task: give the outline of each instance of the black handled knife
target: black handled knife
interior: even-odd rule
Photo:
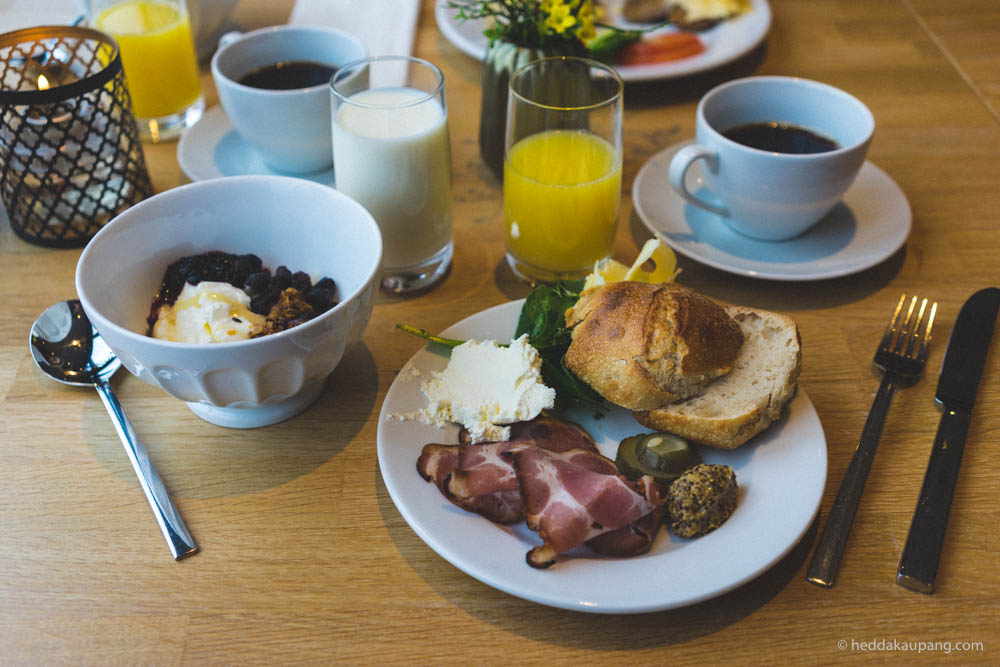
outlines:
[[[972,411],[1000,306],[1000,289],[993,287],[974,293],[962,307],[951,331],[935,397],[943,411],[913,518],[897,572],[897,583],[906,588],[929,594],[933,592],[951,504],[957,480]]]

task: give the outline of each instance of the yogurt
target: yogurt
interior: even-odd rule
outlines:
[[[224,282],[203,281],[195,285],[186,283],[173,306],[164,305],[160,310],[152,332],[155,338],[177,342],[194,343],[213,343],[248,339],[265,324],[266,318],[250,310],[250,297],[242,290]]]
[[[351,96],[338,109],[332,122],[336,188],[365,206],[377,221],[383,236],[383,263],[388,270],[418,265],[436,254],[451,241],[451,213],[452,187],[447,113],[438,99],[425,91],[404,87],[366,89]]]

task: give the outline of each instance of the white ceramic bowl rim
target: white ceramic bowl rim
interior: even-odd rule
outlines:
[[[88,317],[101,319],[101,323],[113,328],[127,338],[187,349],[227,349],[255,344],[287,335],[291,335],[319,325],[323,320],[331,317],[360,295],[371,281],[376,281],[381,268],[382,246],[381,233],[374,219],[362,205],[331,187],[301,179],[284,176],[260,175],[247,175],[226,177],[190,183],[159,193],[131,207],[111,220],[91,239],[79,258],[75,274],[78,296]],[[81,286],[81,269],[85,264],[92,247],[96,247],[103,235],[110,234],[109,229],[115,225],[130,224],[129,219],[140,213],[143,206],[155,198],[160,199],[182,197],[189,192],[217,188],[223,183],[236,183],[240,181],[271,181],[286,180],[308,189],[324,189],[333,193],[336,199],[342,198],[362,208],[368,214],[365,218],[369,233],[373,233],[375,251],[373,264],[360,282],[358,287],[348,295],[339,295],[337,305],[318,316],[294,327],[258,338],[245,340],[213,343],[188,343],[164,340],[150,337],[123,326],[102,315],[89,299]]]

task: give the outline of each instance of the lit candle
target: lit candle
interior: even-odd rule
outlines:
[[[8,35],[18,48],[4,53],[4,85],[0,93],[0,156],[2,160],[3,198],[15,233],[31,242],[57,247],[81,245],[120,208],[140,199],[151,189],[141,153],[134,150],[137,143],[129,109],[124,105],[124,84],[114,42],[104,34],[87,28],[53,26],[16,31]],[[137,164],[143,171],[134,182],[132,164]]]
[[[20,136],[20,142],[13,147],[15,166],[22,170],[24,187],[37,192],[36,207],[43,211],[51,211],[65,194],[68,174],[54,163],[61,155],[70,160],[75,160],[88,132],[86,122],[90,120],[92,106],[85,99],[81,108],[76,98],[71,97],[61,101],[31,105],[23,115],[26,126]],[[22,81],[29,87],[33,84],[40,92],[69,84],[80,79],[68,65],[49,51],[27,58]],[[83,122],[73,120],[84,111]]]
[[[37,89],[41,91],[71,83],[79,79],[68,66],[58,59],[51,56],[51,52],[47,51],[43,54],[34,56],[29,60],[25,79],[29,81],[33,78]],[[53,123],[64,123],[71,117],[75,104],[75,100],[70,99],[65,102],[32,108],[26,118],[27,123],[39,127],[49,121]]]

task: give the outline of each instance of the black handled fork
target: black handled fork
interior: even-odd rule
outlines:
[[[874,356],[874,366],[884,373],[857,446],[833,505],[806,577],[807,581],[825,588],[833,587],[839,565],[876,452],[888,411],[896,388],[914,383],[920,376],[925,365],[937,303],[932,303],[928,313],[928,300],[923,298],[917,310],[918,297],[914,296],[905,310],[906,297],[904,293],[899,300]]]

